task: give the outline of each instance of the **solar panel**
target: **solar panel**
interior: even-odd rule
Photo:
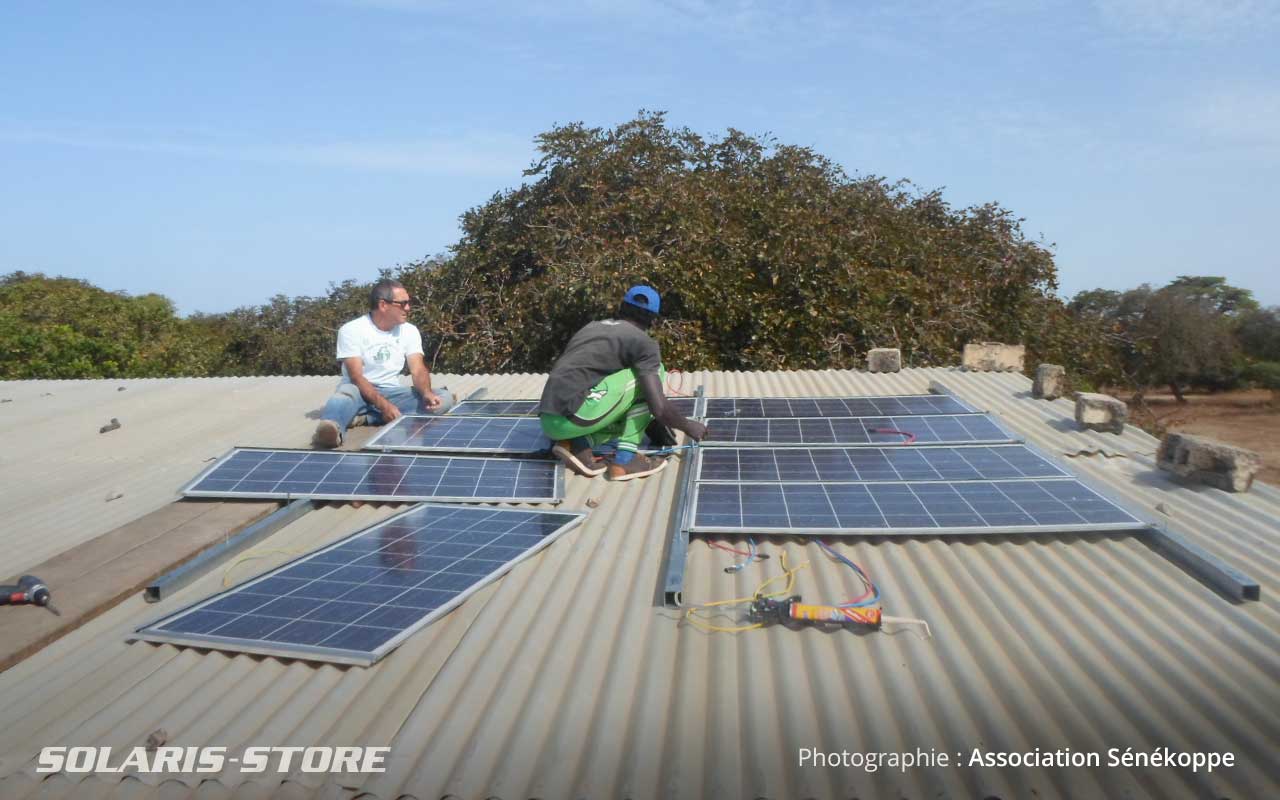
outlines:
[[[471,400],[460,402],[450,410],[449,414],[461,416],[537,416],[539,401],[526,399],[506,400],[496,399],[492,400]],[[693,413],[695,398],[689,397],[666,398],[683,415],[687,417]]]
[[[548,451],[551,445],[543,433],[538,419],[529,417],[437,416],[405,415],[391,423],[365,445],[365,449],[379,449],[415,451],[505,453],[538,453]]]
[[[904,444],[908,442],[936,444],[998,443],[1014,441],[1015,437],[984,414],[889,417],[786,418],[770,419],[755,418],[713,419],[709,421],[709,432],[702,444],[711,447],[727,444],[812,445],[825,444],[866,445]]]
[[[921,395],[847,397],[843,398],[709,398],[707,405],[707,418],[720,418],[880,417],[971,413],[977,411],[951,395]]]
[[[527,399],[514,399],[512,400],[469,400],[458,403],[450,410],[449,414],[461,416],[473,415],[484,416],[536,416],[539,401]]]
[[[413,508],[233,588],[137,629],[137,639],[295,658],[367,665],[374,663],[415,632],[449,611],[483,586],[568,531],[586,516],[582,513],[424,504]]]
[[[1073,478],[1043,480],[967,482],[827,484],[817,483],[699,483],[695,490],[692,530],[708,532],[899,534],[938,533],[1017,533],[1114,530],[1134,530],[1146,527],[1133,516]]]
[[[1067,473],[1023,444],[993,446],[849,448],[708,448],[700,453],[697,481],[852,482],[956,481],[1070,477]]]
[[[236,448],[205,470],[181,491],[186,496],[278,499],[379,500],[479,502],[558,502],[563,496],[563,470],[558,463],[539,459],[486,458],[267,449],[263,448]]]
[[[681,415],[688,417],[693,416],[695,409],[696,397],[672,397],[667,399]]]

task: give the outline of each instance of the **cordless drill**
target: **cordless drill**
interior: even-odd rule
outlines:
[[[60,612],[52,605],[50,590],[40,578],[30,575],[23,575],[16,585],[0,585],[0,605],[34,605],[44,607],[56,615],[61,616]]]

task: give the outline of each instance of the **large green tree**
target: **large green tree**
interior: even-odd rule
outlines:
[[[1094,319],[1110,338],[1127,383],[1136,390],[1155,385],[1167,385],[1178,400],[1183,402],[1185,388],[1190,385],[1218,388],[1232,385],[1239,377],[1236,331],[1242,314],[1254,314],[1258,308],[1249,291],[1228,285],[1224,278],[1209,276],[1181,276],[1158,290],[1146,284],[1124,292],[1097,289],[1079,293],[1072,300],[1069,307],[1084,319]]]
[[[153,377],[210,374],[221,357],[217,347],[196,334],[175,314],[172,302],[157,293],[135,296],[103,290],[81,280],[16,272],[0,277],[0,379]]]
[[[216,372],[225,375],[289,375],[334,374],[338,369],[334,348],[338,328],[344,323],[366,311],[369,285],[350,280],[330,286],[325,296],[316,297],[277,295],[261,306],[240,308],[224,314],[196,315],[191,320],[192,325],[218,344],[222,355]]]
[[[872,177],[853,178],[815,151],[732,130],[714,139],[667,125],[662,113],[644,113],[612,130],[568,123],[537,137],[538,157],[519,188],[500,193],[462,215],[462,236],[449,259],[413,265],[400,276],[428,306],[422,323],[438,368],[463,371],[545,371],[579,325],[612,311],[626,285],[646,281],[663,292],[664,314],[656,332],[669,363],[686,368],[762,369],[855,367],[871,346],[900,346],[911,364],[954,363],[964,342],[977,339],[1029,341],[1036,356],[1072,363],[1100,341],[1055,299],[1055,264],[1046,248],[1025,238],[1014,214],[994,204],[955,210],[937,193]]]

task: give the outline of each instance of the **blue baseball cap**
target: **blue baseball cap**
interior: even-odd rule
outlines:
[[[641,284],[628,289],[622,301],[655,314],[660,311],[660,298],[658,294],[653,288]]]

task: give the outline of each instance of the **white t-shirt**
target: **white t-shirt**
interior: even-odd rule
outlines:
[[[365,314],[344,324],[339,330],[337,338],[336,356],[340,361],[352,357],[361,357],[363,364],[363,375],[376,387],[390,387],[400,385],[399,377],[404,367],[407,355],[424,353],[420,332],[413,324],[406,322],[384,332],[374,324],[369,314]],[[343,383],[351,383],[345,361],[342,365]]]

